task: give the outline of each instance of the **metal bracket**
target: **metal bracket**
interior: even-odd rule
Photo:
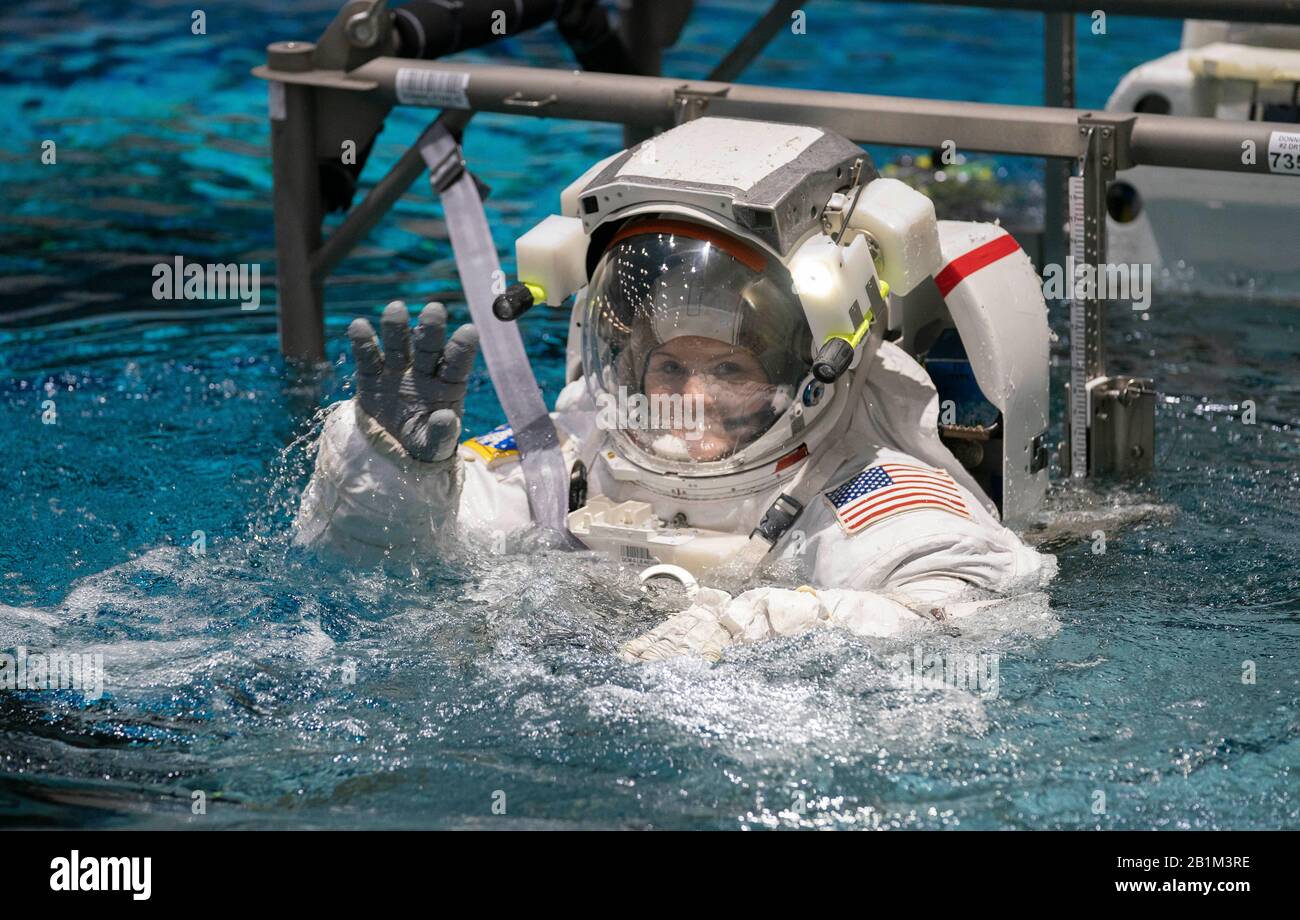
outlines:
[[[518,91],[503,99],[503,104],[513,107],[526,108],[542,108],[558,101],[558,96],[552,94],[540,99],[529,99],[520,91]]]
[[[1097,139],[1101,146],[1100,157],[1100,166],[1109,172],[1108,178],[1113,178],[1115,172],[1131,168],[1135,165],[1132,155],[1132,135],[1137,116],[1130,114],[1115,114],[1103,112],[1087,112],[1081,114],[1078,120],[1082,135],[1089,126],[1096,129]],[[1088,155],[1086,150],[1083,155]]]
[[[265,65],[260,65],[252,69],[251,74],[260,79],[288,84],[308,86],[324,89],[338,90],[362,93],[369,93],[379,88],[379,84],[374,80],[350,78],[343,71],[323,70],[314,70],[303,72],[292,72],[281,70]]]
[[[686,84],[674,90],[674,122],[678,125],[700,117],[705,113],[710,100],[725,98],[729,92],[727,87],[715,90],[708,90],[696,89]]]
[[[839,217],[839,229],[833,238],[836,245],[840,245],[843,241],[865,185],[861,180],[866,158],[858,158],[853,164],[850,175],[851,195],[843,202]],[[873,260],[877,254],[873,251]]]
[[[1030,462],[1028,468],[1029,473],[1034,474],[1047,467],[1048,463],[1048,449],[1045,442],[1046,430],[1035,436],[1030,443]]]
[[[396,39],[392,24],[393,14],[387,9],[386,0],[350,0],[343,7],[318,41],[314,57],[315,68],[323,70],[350,71],[378,56],[394,52]]]
[[[435,165],[430,165],[430,183],[433,189],[440,195],[444,192],[461,177],[465,171],[466,165],[460,146],[456,145]]]
[[[349,15],[345,24],[345,32],[350,43],[357,48],[367,49],[378,45],[387,23],[385,0],[361,0],[368,6]]]
[[[1094,476],[1132,476],[1153,470],[1155,386],[1152,380],[1145,378],[1123,377],[1107,377],[1092,382],[1089,389],[1091,444],[1089,460],[1089,473]]]
[[[1107,377],[1105,373],[1104,330],[1105,308],[1098,287],[1105,273],[1106,245],[1106,192],[1117,170],[1132,167],[1131,138],[1135,116],[1109,116],[1087,112],[1077,120],[1084,143],[1080,175],[1070,179],[1071,252],[1076,276],[1070,277],[1070,380],[1068,386],[1067,450],[1061,464],[1070,477],[1132,474],[1150,468],[1154,437],[1154,387],[1148,379]],[[1079,297],[1078,272],[1091,266],[1093,283]]]

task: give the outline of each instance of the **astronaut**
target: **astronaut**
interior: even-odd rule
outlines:
[[[519,276],[510,297],[560,306],[573,296],[567,383],[550,414],[564,465],[573,480],[567,528],[583,545],[623,561],[673,572],[693,594],[689,607],[622,647],[626,660],[653,660],[689,653],[716,660],[731,646],[833,625],[867,636],[887,636],[975,613],[998,598],[1035,591],[1054,575],[1056,561],[1033,550],[999,522],[997,506],[939,438],[936,388],[918,360],[884,335],[891,304],[939,273],[945,259],[929,200],[894,181],[878,178],[860,147],[829,132],[804,126],[699,118],[596,165],[564,193],[561,210],[518,241]],[[298,542],[363,561],[399,554],[434,556],[459,540],[495,545],[529,531],[534,522],[521,454],[507,425],[459,444],[460,418],[479,333],[469,324],[446,336],[447,313],[439,303],[424,306],[412,333],[407,306],[397,301],[384,309],[378,343],[369,321],[357,318],[348,330],[356,365],[356,396],[329,411],[297,521]],[[1042,301],[1034,277],[1015,276],[1016,283]]]

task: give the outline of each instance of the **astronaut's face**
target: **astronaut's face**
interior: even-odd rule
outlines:
[[[703,462],[724,458],[762,434],[770,424],[774,388],[759,360],[748,350],[715,339],[697,336],[682,336],[659,345],[649,354],[642,388],[650,398],[680,396],[684,404],[690,401],[690,407],[672,422],[671,434],[685,443],[692,461]]]

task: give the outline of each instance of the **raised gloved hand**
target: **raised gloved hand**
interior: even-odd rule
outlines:
[[[381,319],[382,355],[377,345],[373,328],[365,318],[355,319],[347,330],[357,367],[356,378],[357,399],[361,409],[387,431],[414,459],[426,462],[445,460],[453,456],[460,434],[466,383],[479,345],[478,331],[470,324],[459,327],[446,341],[446,310],[440,303],[426,304],[419,317],[412,344],[407,307],[402,301],[394,301],[386,306]]]

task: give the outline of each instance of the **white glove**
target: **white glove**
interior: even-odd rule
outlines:
[[[715,661],[721,657],[722,649],[732,642],[731,633],[718,621],[731,597],[727,592],[701,586],[692,606],[666,620],[653,630],[625,644],[620,651],[620,657],[626,661],[647,661],[660,660],[684,654],[696,654]]]
[[[872,592],[834,589],[817,591],[806,586],[796,590],[768,587],[749,590],[734,598],[721,590],[702,588],[692,607],[668,619],[650,632],[622,646],[621,657],[628,661],[653,661],[690,653],[717,661],[726,646],[760,641],[771,637],[796,635],[818,626],[833,625],[864,636],[892,636],[918,621],[919,615],[909,607],[889,597]]]

